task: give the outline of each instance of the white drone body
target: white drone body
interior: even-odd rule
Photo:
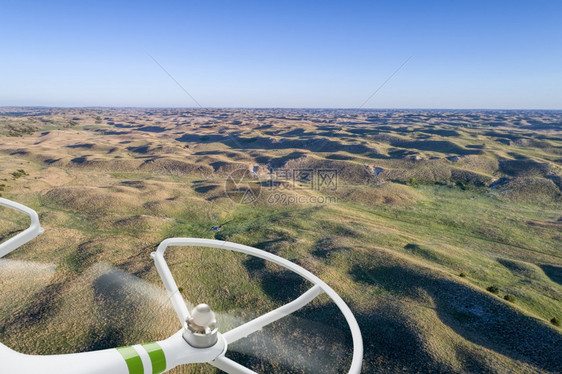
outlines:
[[[353,356],[349,370],[349,374],[359,374],[361,370],[363,351],[362,337],[358,324],[350,309],[332,288],[307,270],[287,260],[259,249],[230,242],[208,239],[186,238],[165,239],[151,255],[182,327],[178,332],[165,340],[143,344],[82,353],[55,355],[28,355],[19,353],[0,343],[0,372],[7,374],[47,373],[70,374],[147,374],[162,373],[180,365],[196,363],[207,363],[229,374],[247,374],[255,372],[230,359],[225,356],[229,345],[298,310],[323,293],[327,294],[338,307],[349,325],[353,342]],[[296,273],[313,283],[313,287],[296,299],[278,308],[226,332],[219,332],[214,315],[209,306],[202,304],[192,309],[190,313],[164,258],[164,253],[168,246],[189,246],[215,248],[239,252],[272,262]],[[31,218],[31,224],[29,228],[0,245],[0,258],[4,256],[43,233],[37,213],[30,208],[6,199],[0,198],[0,205],[17,210],[26,214]]]

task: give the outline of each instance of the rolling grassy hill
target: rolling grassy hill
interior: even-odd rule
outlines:
[[[171,236],[194,236],[232,241],[264,249],[300,264],[333,286],[354,311],[363,332],[365,348],[364,372],[553,373],[562,371],[562,331],[550,320],[562,318],[562,112],[376,111],[281,110],[82,109],[6,108],[0,111],[0,194],[37,209],[47,233],[0,262],[0,341],[22,352],[40,354],[82,351],[161,339],[178,329],[149,254],[161,240]],[[168,260],[186,299],[192,303],[207,302],[217,310],[224,326],[232,326],[296,297],[308,284],[272,266],[239,255],[196,249],[170,252]],[[322,298],[296,315],[290,324],[279,323],[263,336],[250,337],[234,356],[263,371],[294,372],[307,354],[318,356],[316,366],[304,367],[304,372],[341,372],[348,360],[350,339],[335,310]],[[245,182],[256,195],[247,205],[225,194],[229,174],[236,170],[247,171]],[[25,226],[25,220],[2,210],[0,236],[5,239]],[[175,369],[176,373],[214,372],[205,366]],[[336,177],[336,185],[320,185],[320,171]]]

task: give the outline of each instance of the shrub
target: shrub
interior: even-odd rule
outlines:
[[[486,290],[492,293],[497,294],[499,293],[499,288],[497,286],[493,285],[491,286],[489,286]]]
[[[410,243],[406,245],[405,244],[404,248],[410,250],[419,250],[421,249],[420,245],[414,243]]]
[[[419,186],[420,183],[419,182],[417,179],[412,177],[412,179],[411,177],[408,183],[409,185],[415,187]]]
[[[23,176],[27,176],[29,174],[25,171],[26,170],[20,169],[16,171],[11,173],[14,179],[17,179]]]
[[[553,317],[550,321],[552,324],[559,327],[561,324],[560,320],[556,317]]]
[[[505,300],[510,302],[513,303],[514,303],[516,299],[514,295],[510,294],[506,294],[504,297]]]
[[[465,191],[474,189],[472,188],[474,187],[470,184],[462,182],[457,182],[457,186],[461,188],[461,189]]]
[[[464,278],[465,276],[466,278],[466,273],[462,272],[459,274],[459,276]]]

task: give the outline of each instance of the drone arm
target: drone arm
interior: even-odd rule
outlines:
[[[320,286],[315,285],[296,299],[270,312],[231,330],[222,335],[228,344],[232,343],[262,329],[264,327],[272,323],[293,313],[308,304],[318,296],[324,292]],[[233,361],[223,355],[210,362],[210,364],[229,374],[251,374],[255,372]]]
[[[322,288],[316,285],[291,302],[286,304],[255,319],[233,329],[223,334],[228,344],[234,343],[234,342],[262,329],[264,327],[272,323],[293,313],[308,304],[323,292]]]
[[[7,199],[0,198],[0,206],[3,206],[14,209],[26,214],[30,217],[31,221],[30,227],[0,245],[0,258],[33,239],[44,232],[40,225],[37,213],[33,210],[25,206]]]
[[[164,373],[179,365],[194,363],[206,363],[223,356],[226,350],[226,344],[223,338],[213,347],[201,349],[191,347],[182,337],[183,329],[166,339],[156,342],[118,348],[72,354],[52,355],[27,355],[16,352],[0,343],[0,373],[5,374],[34,373],[81,374],[97,374],[101,373],[124,374]],[[254,373],[250,371],[241,373]]]
[[[152,253],[151,256],[154,259],[156,268],[158,273],[162,279],[173,306],[173,307],[182,326],[184,325],[187,318],[190,315],[186,305],[168,266],[164,258],[164,252],[167,245],[163,247],[163,244],[168,240],[164,240],[158,248],[158,251]]]
[[[229,374],[257,374],[257,373],[245,367],[230,359],[223,355],[221,355],[214,360],[209,363],[215,367]]]
[[[128,366],[123,356],[115,349],[110,349],[83,353],[45,356],[21,354],[5,346],[0,343],[0,360],[1,364],[0,372],[7,374],[30,373],[87,374],[105,373],[122,374],[129,374]]]

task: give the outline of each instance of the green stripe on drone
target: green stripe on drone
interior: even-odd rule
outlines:
[[[142,344],[142,346],[148,353],[151,360],[152,366],[152,374],[160,374],[166,370],[166,360],[165,355],[163,351],[157,343],[148,343],[146,344]]]
[[[144,369],[142,361],[140,357],[134,348],[130,346],[126,347],[121,347],[117,349],[125,360],[130,374],[144,374]]]

